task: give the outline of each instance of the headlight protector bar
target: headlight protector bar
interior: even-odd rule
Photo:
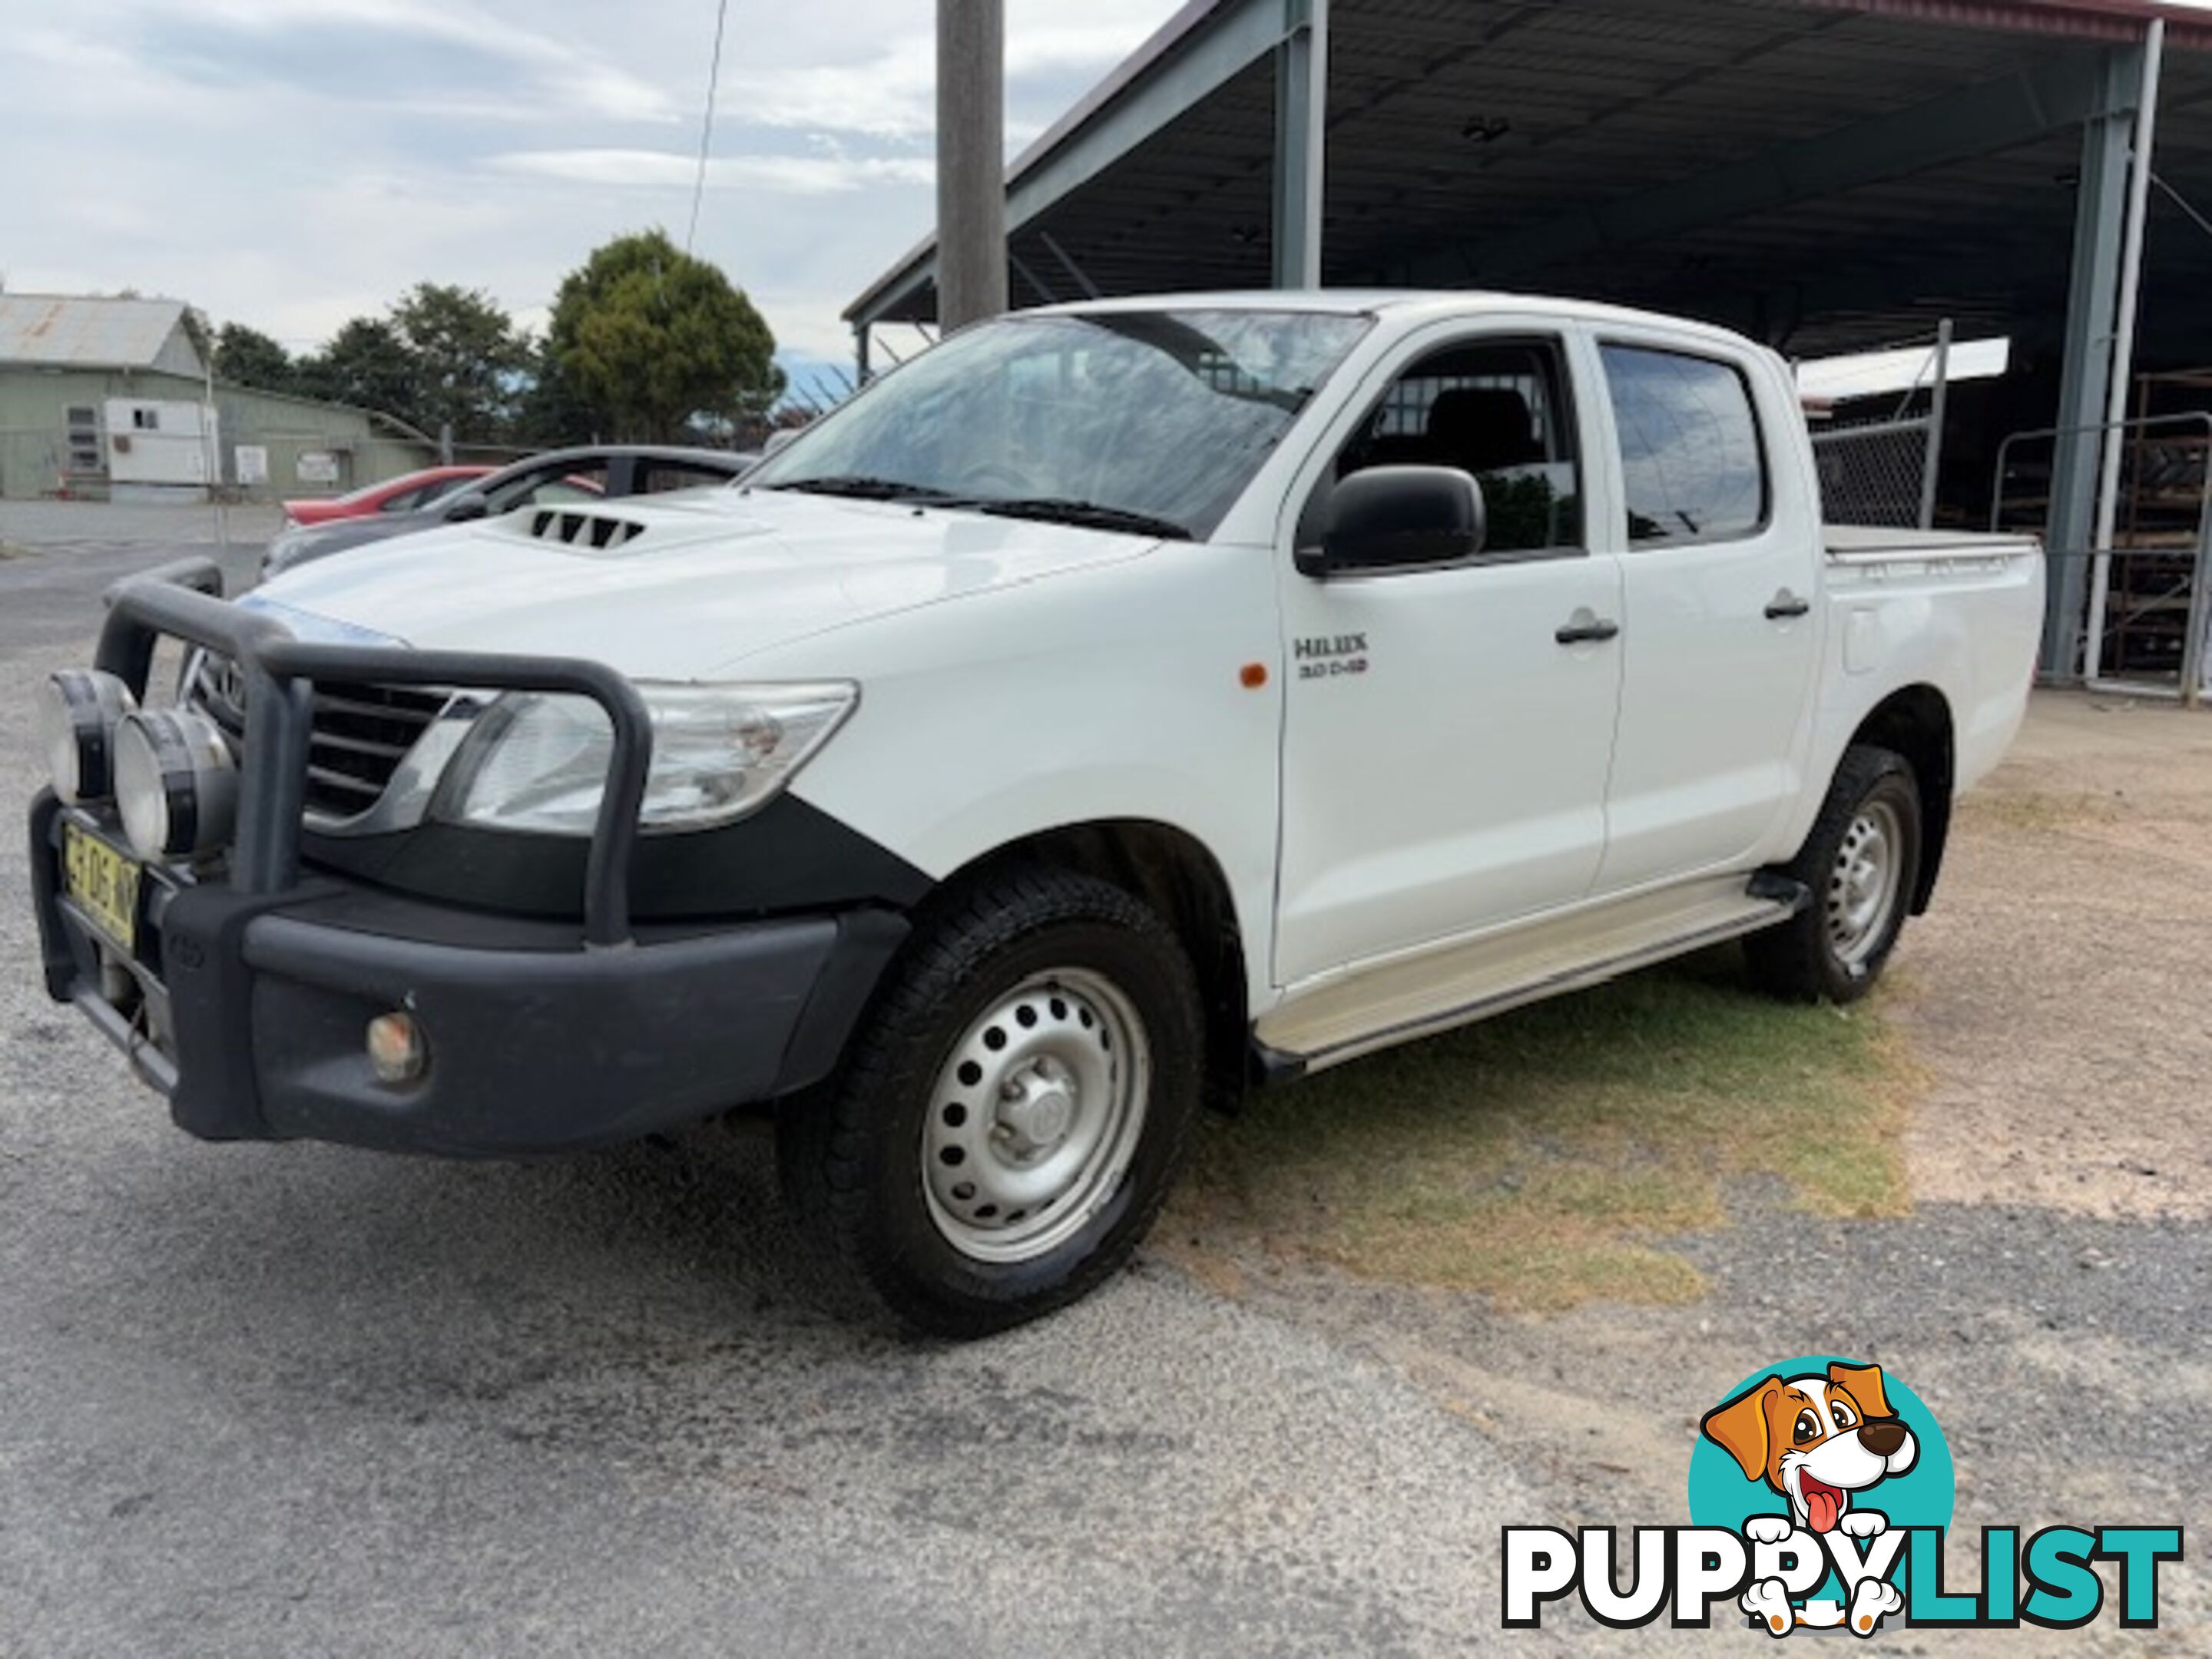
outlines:
[[[606,665],[577,659],[307,642],[273,617],[222,602],[221,571],[212,560],[191,557],[159,568],[111,588],[95,666],[118,678],[143,703],[158,641],[165,635],[228,655],[245,678],[246,728],[230,879],[240,892],[275,895],[297,884],[314,683],[319,678],[435,688],[461,686],[495,692],[566,694],[586,698],[605,713],[611,732],[605,781],[586,861],[583,902],[586,943],[611,946],[630,938],[630,875],[652,752],[653,724],[645,702],[629,680]]]

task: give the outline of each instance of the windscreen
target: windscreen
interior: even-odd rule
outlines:
[[[1284,311],[1193,310],[1013,317],[969,328],[891,374],[760,466],[745,481],[751,487],[919,501],[1189,538],[1209,536],[1317,390],[1371,325],[1365,316]]]

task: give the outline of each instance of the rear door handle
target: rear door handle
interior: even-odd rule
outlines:
[[[1765,610],[1765,615],[1768,620],[1778,621],[1801,618],[1809,614],[1811,605],[1809,599],[1800,598],[1786,587],[1778,592]]]
[[[1562,646],[1611,641],[1620,634],[1621,629],[1617,622],[1598,617],[1588,606],[1576,610],[1566,623],[1555,631],[1555,640]]]

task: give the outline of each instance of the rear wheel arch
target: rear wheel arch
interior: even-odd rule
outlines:
[[[1863,720],[1845,747],[1875,747],[1899,755],[1912,769],[1922,805],[1922,838],[1919,866],[1910,906],[1911,915],[1923,915],[1929,906],[1947,845],[1955,787],[1956,756],[1954,725],[1950,703],[1938,688],[1923,682],[1890,694]]]

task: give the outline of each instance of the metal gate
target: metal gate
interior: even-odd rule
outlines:
[[[2086,559],[2090,572],[2087,623],[2064,663],[2045,665],[2068,678],[2077,673],[2092,689],[2199,701],[2208,692],[2208,629],[2212,629],[2212,412],[2198,412],[2014,434],[2000,446],[1992,500],[1991,530],[2049,536],[2057,446],[2061,439],[2121,437],[2117,514],[2110,547],[2048,547],[2051,560]]]

